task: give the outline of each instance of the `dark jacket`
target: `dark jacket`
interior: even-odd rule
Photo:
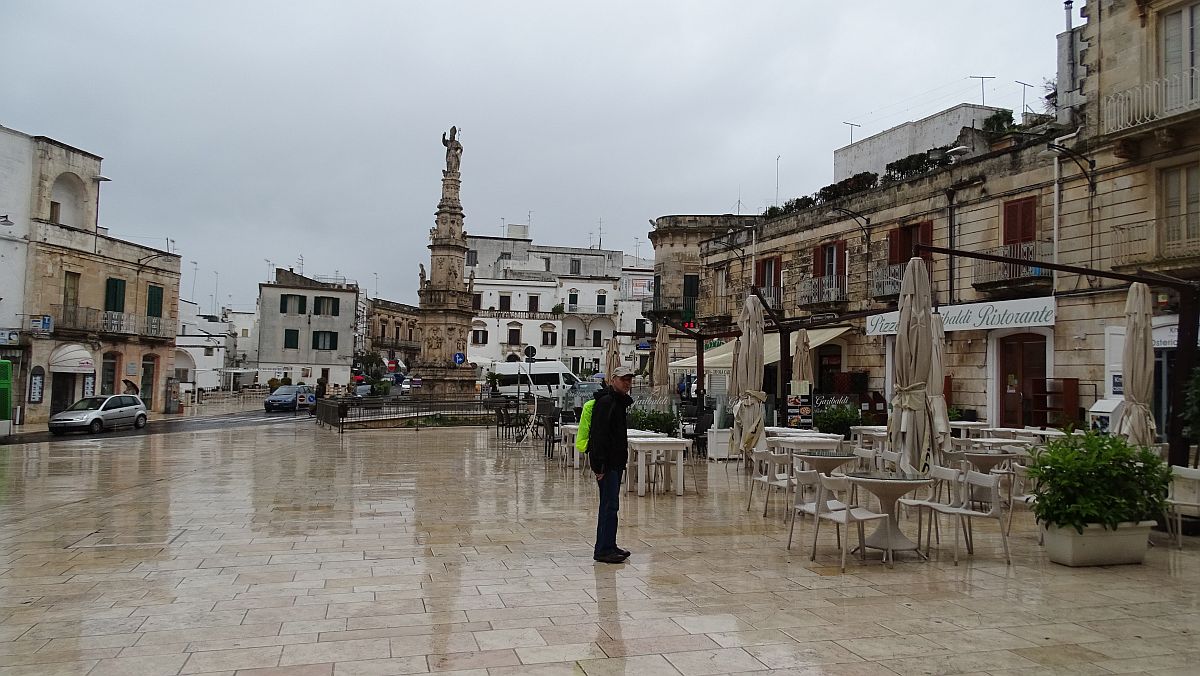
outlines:
[[[628,462],[627,429],[627,409],[633,402],[632,398],[606,387],[602,389],[595,395],[588,441],[588,456],[594,473],[602,473],[609,469],[624,469]]]

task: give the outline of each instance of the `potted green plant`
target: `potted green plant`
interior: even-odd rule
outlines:
[[[821,410],[814,415],[813,424],[816,429],[825,433],[839,433],[848,439],[850,435],[850,427],[861,424],[861,415],[859,409],[850,405],[838,405]]]
[[[1033,511],[1037,520],[1045,530],[1045,547],[1051,561],[1070,566],[1110,565],[1142,562],[1147,548],[1149,531],[1161,514],[1171,476],[1169,467],[1150,449],[1132,445],[1124,438],[1090,431],[1083,435],[1069,435],[1051,440],[1043,451],[1037,453],[1029,467],[1029,475],[1036,483]]]

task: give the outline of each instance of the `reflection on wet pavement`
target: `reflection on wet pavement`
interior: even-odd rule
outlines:
[[[779,670],[807,674],[1044,673],[1182,673],[1200,657],[1200,548],[1193,539],[1182,552],[1158,544],[1142,566],[1075,570],[1045,562],[1029,514],[1019,513],[1013,533],[1013,566],[1005,566],[994,523],[978,523],[975,555],[955,568],[949,556],[951,530],[927,563],[907,556],[889,570],[873,555],[838,574],[833,528],[822,528],[815,562],[810,562],[811,523],[801,522],[793,550],[788,552],[784,499],[776,497],[766,518],[759,497],[747,512],[743,474],[716,464],[686,471],[687,494],[622,495],[620,543],[635,553],[627,564],[613,566],[591,562],[597,492],[592,479],[543,461],[540,440],[520,447],[479,429],[334,433],[301,424],[126,437],[75,437],[53,443],[0,447],[0,674],[394,674],[460,670],[472,674],[713,674]]]

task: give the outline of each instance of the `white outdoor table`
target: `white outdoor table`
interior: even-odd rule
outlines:
[[[639,497],[644,496],[646,491],[646,456],[653,453],[664,452],[675,454],[676,473],[671,482],[675,488],[675,493],[679,496],[683,495],[684,454],[691,444],[690,440],[660,436],[630,436],[628,442],[629,450],[636,456],[637,486],[637,493]]]
[[[1028,442],[1020,441],[1015,439],[1002,437],[977,437],[969,440],[970,444],[975,448],[979,448],[981,452],[993,452],[993,450],[1006,445],[1025,446],[1029,446]]]
[[[854,446],[860,446],[864,434],[877,432],[886,434],[887,429],[886,425],[859,425],[850,427],[851,441]]]
[[[1011,459],[1018,457],[1015,453],[988,452],[968,452],[963,454],[964,458],[976,467],[977,470],[982,473],[989,473],[996,467]]]
[[[665,437],[666,435],[661,433],[635,429],[629,429],[627,432],[627,438],[658,437]],[[567,449],[574,452],[574,445],[578,430],[578,424],[569,426],[575,428],[570,431],[570,444]],[[575,469],[581,469],[583,453],[573,452],[573,464]],[[568,426],[564,425],[564,441],[567,435],[566,429]]]
[[[885,450],[887,445],[887,439],[888,435],[886,429],[881,431],[864,431],[861,435],[862,437],[871,439],[872,443],[872,448],[877,451]]]
[[[822,474],[829,475],[842,466],[859,458],[855,454],[838,449],[821,450],[817,449],[809,450],[793,450],[791,456],[793,460],[800,459],[804,461],[814,470]]]
[[[564,424],[560,426],[561,438],[560,444],[562,452],[566,453],[570,453],[575,456],[575,466],[578,467],[579,462],[578,453],[574,453],[574,446],[579,427],[579,424]]]
[[[949,425],[951,429],[959,429],[961,438],[969,438],[973,435],[978,435],[983,430],[987,429],[991,423],[976,421],[950,421]]]
[[[917,545],[899,529],[897,514],[897,502],[900,498],[918,488],[932,484],[933,480],[919,475],[895,472],[870,471],[872,472],[852,472],[847,474],[849,481],[859,486],[876,496],[880,502],[881,510],[889,516],[864,542],[864,546],[879,549],[898,551],[919,551]]]
[[[765,427],[764,430],[767,436],[787,436],[810,435],[825,435],[829,433],[823,433],[816,430],[785,427]]]

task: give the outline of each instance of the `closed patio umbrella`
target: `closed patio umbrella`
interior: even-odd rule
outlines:
[[[1147,446],[1156,442],[1156,425],[1151,409],[1153,387],[1154,359],[1151,320],[1152,313],[1149,288],[1143,283],[1133,283],[1129,289],[1125,311],[1126,319],[1126,333],[1122,357],[1123,367],[1124,406],[1117,428],[1117,434],[1124,436],[1133,444]]]
[[[800,329],[796,332],[794,341],[793,380],[812,383],[814,379],[810,350],[810,342],[808,333],[806,329]]]
[[[618,341],[615,336],[608,340],[605,351],[604,360],[604,378],[610,378],[615,369],[621,365],[621,360]]]
[[[651,382],[655,399],[669,399],[673,390],[669,372],[669,329],[665,324],[661,324],[657,330],[652,369]]]
[[[741,335],[736,363],[736,379],[740,389],[737,403],[734,408],[734,429],[733,436],[738,442],[737,448],[743,451],[753,449],[763,432],[763,405],[767,395],[762,391],[763,363],[764,313],[759,297],[751,295],[747,297],[738,321]]]
[[[892,408],[888,420],[888,446],[894,452],[900,452],[900,469],[918,473],[928,466],[930,450],[927,386],[930,370],[932,337],[930,323],[931,296],[928,273],[923,259],[914,256],[908,263],[903,276],[899,301],[899,317],[893,362],[893,383]]]
[[[939,312],[931,315],[932,344],[928,388],[928,402],[932,439],[934,446],[938,451],[949,450],[950,438],[949,415],[944,391],[945,373],[945,336],[943,318]]]

